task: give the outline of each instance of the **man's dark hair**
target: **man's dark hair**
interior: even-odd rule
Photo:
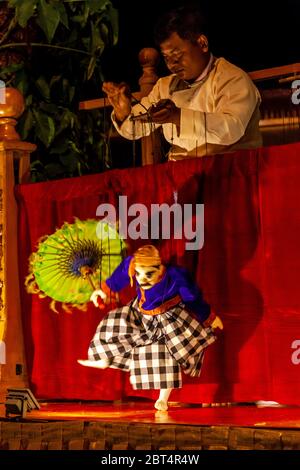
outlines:
[[[192,6],[182,6],[166,13],[159,19],[154,29],[154,39],[156,44],[159,45],[170,37],[171,33],[177,33],[179,37],[195,42],[200,34],[206,34],[206,21],[204,15],[199,9]]]

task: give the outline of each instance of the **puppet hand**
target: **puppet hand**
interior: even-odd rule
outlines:
[[[98,297],[99,297],[105,302],[107,295],[100,289],[98,289],[93,292],[90,297],[90,301],[92,301],[97,308],[99,306],[101,309],[100,305],[103,305],[103,303],[99,304],[98,301]]]
[[[221,319],[219,318],[221,317],[216,316],[214,320],[213,321],[210,326],[214,329],[220,328],[219,329],[223,330],[223,323]]]

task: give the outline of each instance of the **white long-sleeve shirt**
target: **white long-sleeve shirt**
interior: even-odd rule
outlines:
[[[171,145],[169,156],[170,160],[227,152],[243,148],[253,148],[258,147],[262,144],[259,128],[259,106],[261,99],[257,89],[246,72],[221,57],[213,61],[211,68],[206,76],[190,85],[178,79],[174,74],[159,79],[147,97],[142,98],[141,103],[132,107],[132,115],[138,115],[162,99],[171,99],[181,111],[180,128],[178,133],[176,126],[170,123],[162,124],[163,133],[166,139]],[[116,128],[121,135],[128,139],[140,138],[151,133],[154,128],[160,127],[160,124],[154,124],[142,123],[137,120],[133,123],[129,117],[119,126],[113,114],[112,119]]]

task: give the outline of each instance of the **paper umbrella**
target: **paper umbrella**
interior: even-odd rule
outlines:
[[[107,279],[124,258],[126,246],[116,228],[104,221],[90,219],[83,221],[76,219],[73,224],[65,223],[51,235],[45,237],[39,242],[37,251],[31,254],[29,261],[29,273],[25,283],[27,292],[52,299],[51,308],[55,311],[55,301],[62,302],[64,310],[69,310],[69,307],[76,307],[84,310],[93,290],[100,287],[101,282]]]

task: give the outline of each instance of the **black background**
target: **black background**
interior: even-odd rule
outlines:
[[[217,56],[221,56],[248,71],[300,62],[300,0],[271,1],[267,0],[253,0],[236,2],[231,0],[203,0],[192,2],[202,7],[207,18],[209,26],[209,39],[212,52]],[[113,5],[119,10],[119,40],[118,45],[111,49],[106,50],[103,59],[103,71],[106,80],[127,81],[134,89],[138,89],[138,79],[141,73],[138,61],[138,53],[144,47],[154,47],[153,34],[153,27],[158,17],[166,10],[189,2],[173,0],[112,0]],[[160,67],[163,75],[165,70],[162,63]]]

